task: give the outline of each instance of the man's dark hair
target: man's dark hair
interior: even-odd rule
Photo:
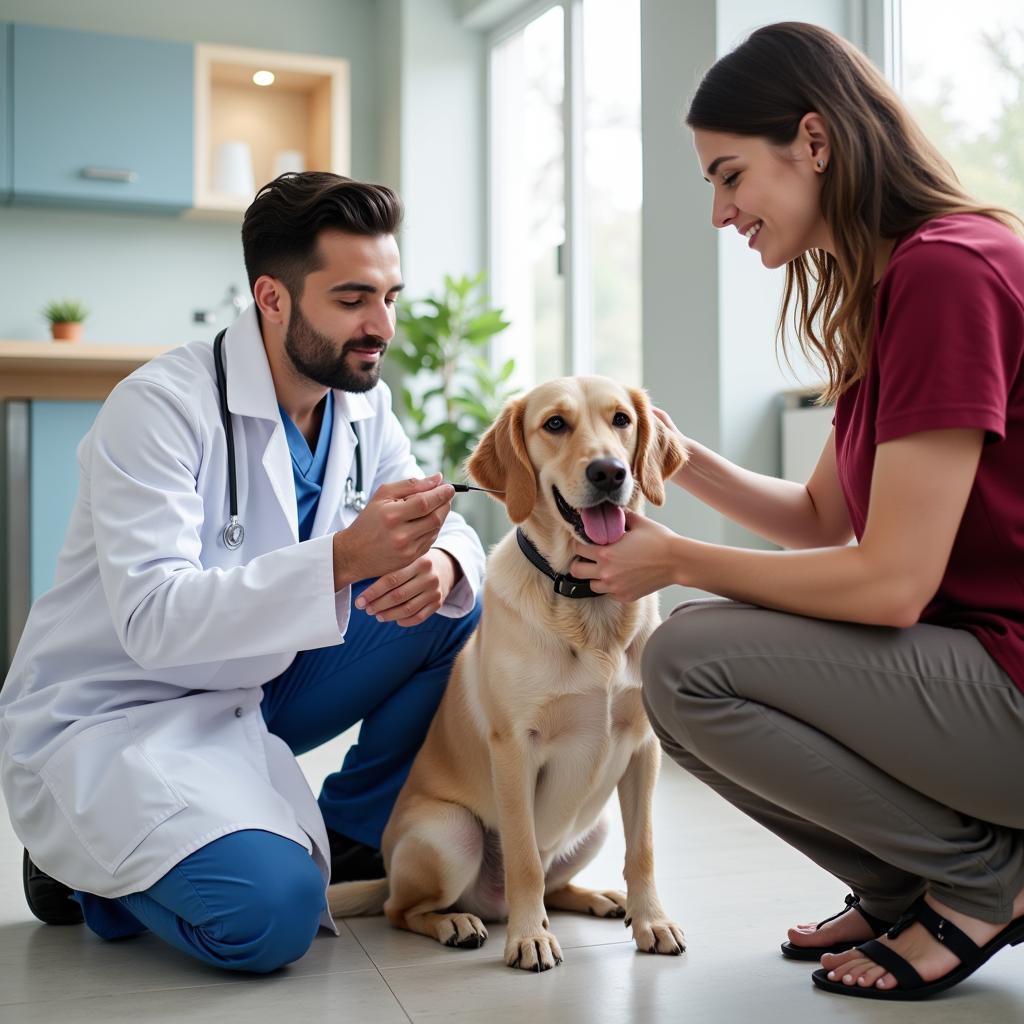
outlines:
[[[243,256],[251,290],[259,276],[266,274],[282,281],[295,302],[301,298],[305,277],[322,266],[317,248],[318,234],[326,228],[363,236],[396,235],[401,225],[404,209],[398,195],[387,186],[356,181],[329,172],[283,173],[261,188],[245,214],[242,227]]]

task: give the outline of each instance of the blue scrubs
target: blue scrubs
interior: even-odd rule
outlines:
[[[279,409],[291,455],[297,502],[299,540],[304,541],[310,538],[325,474],[333,425],[333,394],[329,390],[324,400],[324,412],[315,450],[311,450],[304,436],[279,404]]]
[[[418,626],[403,628],[392,622],[381,623],[354,606],[355,597],[373,581],[367,580],[352,586],[353,608],[343,644],[299,653],[286,671],[263,686],[262,713],[270,731],[284,739],[298,756],[362,722],[358,742],[347,752],[341,769],[325,779],[318,802],[328,827],[377,848],[390,812],[443,694],[453,660],[477,624],[480,608],[459,619],[433,615]],[[205,962],[231,970],[265,973],[301,957],[313,940],[324,905],[323,881],[309,854],[291,840],[263,831],[247,830],[221,837],[188,856],[147,891],[112,900],[77,892],[88,927],[105,939],[123,938],[149,929],[173,946]],[[312,452],[301,433],[282,412],[293,460],[301,538],[309,538],[327,459],[333,411],[329,393],[316,449]]]

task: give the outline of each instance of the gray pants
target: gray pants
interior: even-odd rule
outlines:
[[[668,755],[723,797],[844,882],[861,898],[866,911],[892,922],[926,889],[952,908],[994,924],[1010,920],[1012,902],[1024,885],[1024,695],[968,631],[925,625],[899,629],[823,621],[718,600],[691,602],[678,607],[648,641],[643,660],[644,698],[652,725]]]

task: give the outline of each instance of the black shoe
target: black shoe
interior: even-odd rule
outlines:
[[[386,874],[380,851],[327,827],[331,858],[331,884],[342,882],[383,878]]]
[[[41,921],[50,925],[70,925],[83,923],[84,919],[81,907],[72,897],[72,890],[68,887],[44,873],[32,862],[26,848],[23,857],[23,882],[25,897],[30,910]]]

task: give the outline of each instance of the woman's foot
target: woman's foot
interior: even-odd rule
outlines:
[[[822,924],[820,928],[815,922],[794,926],[787,931],[788,940],[792,945],[802,947],[826,947],[846,942],[852,947],[871,938],[874,938],[876,934],[861,913],[852,910]]]
[[[883,936],[878,940],[891,948],[908,962],[926,982],[939,979],[958,966],[960,960],[940,943],[919,924],[913,924],[894,939]],[[822,966],[828,973],[829,980],[862,987],[874,986],[880,989],[891,989],[897,986],[896,978],[855,949],[838,954],[826,954],[821,959]],[[958,927],[979,946],[983,946],[1005,928],[1006,924],[990,924],[947,907],[928,893],[924,898],[931,908]],[[1024,890],[1014,900],[1011,918],[1015,919],[1024,914]]]

